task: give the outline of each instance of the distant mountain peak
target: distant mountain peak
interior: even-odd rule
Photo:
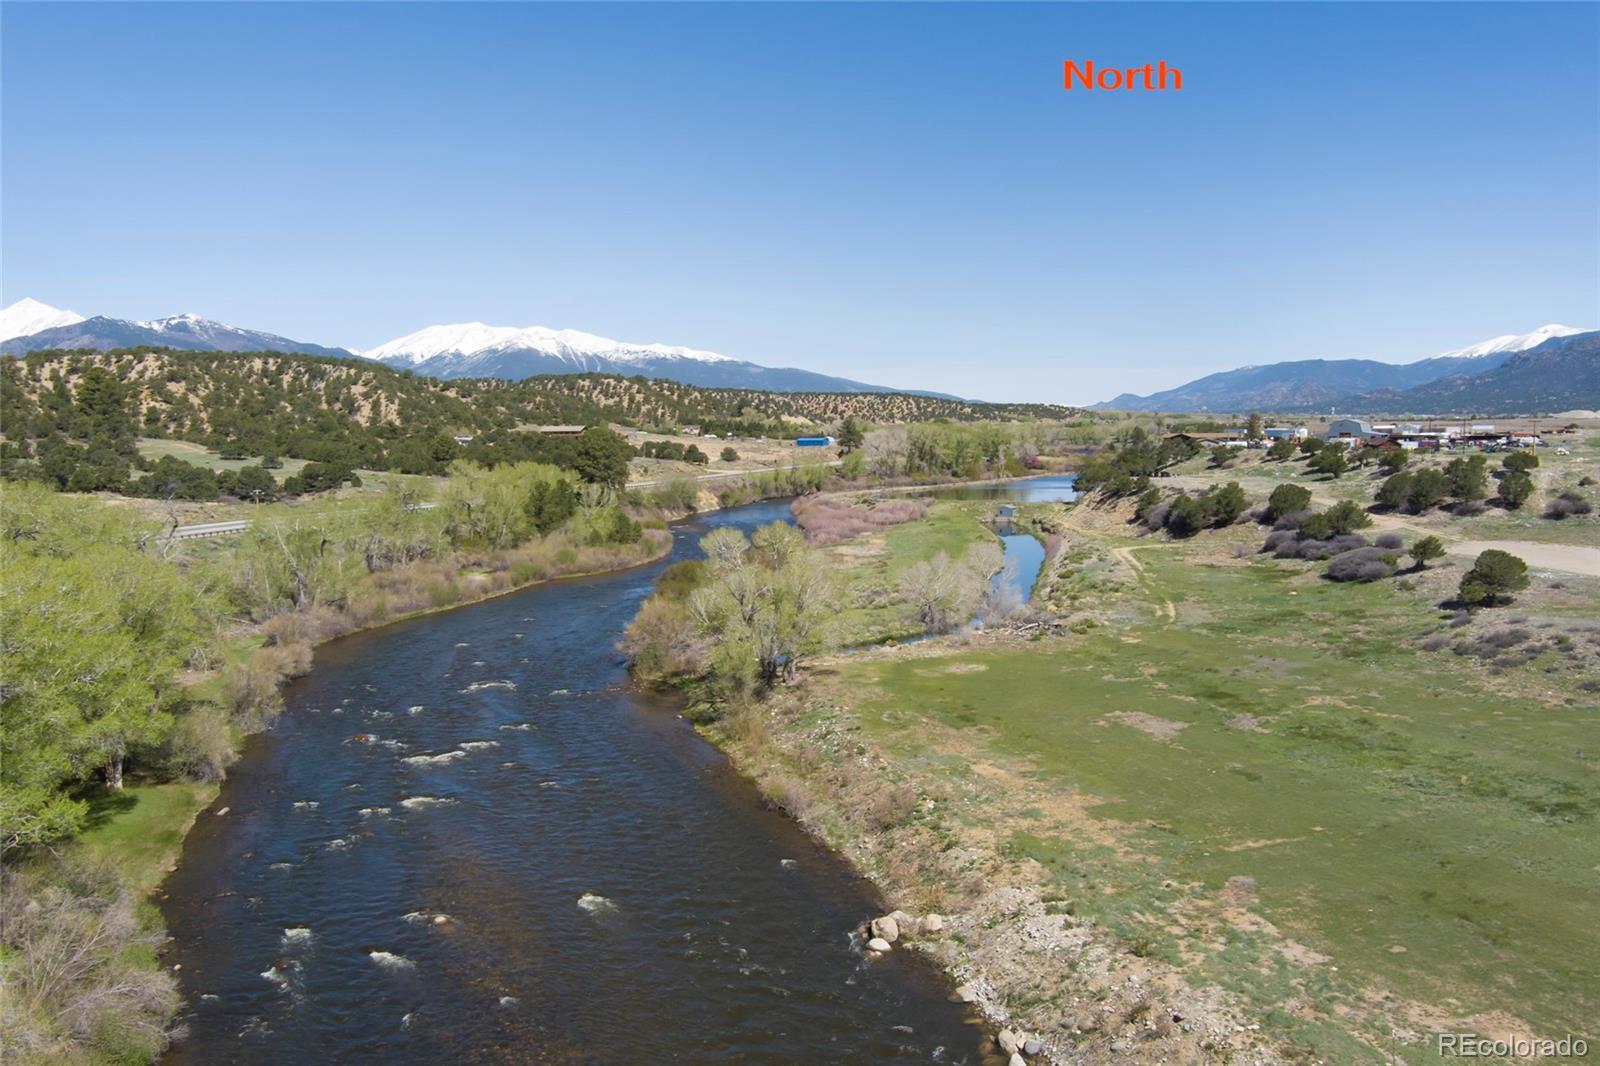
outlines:
[[[33,334],[42,330],[71,325],[84,321],[84,317],[75,312],[56,308],[29,297],[25,297],[0,311],[0,341]]]
[[[1513,334],[1503,335],[1465,347],[1440,353],[1434,358],[1477,358],[1488,355],[1519,352],[1535,347],[1551,339],[1589,331],[1557,324],[1547,324],[1525,334],[1517,335]]]
[[[365,357],[394,364],[403,362],[417,365],[442,356],[463,359],[514,351],[531,350],[574,361],[598,359],[616,362],[635,362],[663,358],[687,359],[707,363],[737,361],[718,353],[656,343],[644,344],[618,341],[582,331],[539,326],[517,327],[492,326],[480,321],[429,326],[361,353]]]
[[[539,326],[517,327],[470,322],[429,326],[361,353],[365,358],[437,378],[485,377],[518,380],[537,375],[599,373],[664,379],[697,386],[792,392],[885,392],[897,390],[795,368],[772,368],[706,350],[655,343],[647,344],[619,341],[582,331]]]
[[[1409,363],[1394,363],[1365,359],[1307,359],[1248,366],[1207,375],[1174,388],[1146,395],[1124,394],[1096,406],[1101,408],[1171,412],[1244,412],[1254,410],[1283,412],[1317,410],[1353,397],[1400,393],[1445,378],[1476,375],[1492,371],[1521,353],[1554,341],[1589,332],[1551,323],[1524,334],[1508,334]]]

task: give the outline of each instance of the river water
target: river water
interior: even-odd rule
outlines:
[[[1020,503],[1068,502],[1077,499],[1074,474],[1055,474],[1020,480],[978,485],[958,485],[933,493],[939,499],[974,500]],[[1005,566],[992,579],[997,592],[1002,585],[1010,585],[1018,603],[1029,599],[1045,559],[1045,547],[1031,534],[1016,532],[1003,510],[995,528],[1005,551]]]
[[[696,540],[717,525],[745,528],[788,518],[787,504],[767,502],[675,525],[671,559],[635,571],[561,582],[339,640],[319,649],[314,671],[286,690],[287,709],[271,731],[251,739],[211,810],[201,815],[162,899],[186,1006],[187,1036],[168,1053],[168,1063],[481,1062],[978,1062],[980,1032],[933,967],[910,951],[868,960],[849,931],[885,905],[849,867],[776,812],[660,699],[631,690],[614,643],[666,562],[697,556]]]

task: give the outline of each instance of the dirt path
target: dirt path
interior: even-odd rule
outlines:
[[[1447,548],[1451,555],[1474,556],[1487,549],[1501,549],[1521,558],[1532,567],[1555,570],[1600,577],[1600,548],[1510,540],[1494,541],[1469,540],[1451,543]]]
[[[1148,591],[1148,584],[1145,580],[1145,568],[1143,563],[1139,561],[1131,547],[1113,547],[1108,549],[1109,554],[1129,568],[1140,585]],[[1169,623],[1177,620],[1176,606],[1172,600],[1164,598],[1156,610],[1157,618],[1164,617]]]

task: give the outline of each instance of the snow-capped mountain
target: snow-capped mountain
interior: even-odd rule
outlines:
[[[82,316],[73,311],[59,309],[30,298],[23,298],[0,311],[0,341],[33,334],[46,329],[72,325],[84,320]]]
[[[0,340],[0,354],[20,355],[29,351],[45,349],[108,349],[146,345],[205,351],[272,351],[329,356],[349,357],[355,354],[347,350],[302,342],[265,332],[239,328],[190,314],[145,321],[124,320],[100,316],[85,319],[70,312],[63,313],[73,316],[64,322]]]
[[[569,361],[583,370],[595,369],[595,362],[637,362],[663,358],[686,359],[707,363],[738,362],[730,357],[712,352],[658,344],[630,344],[575,330],[554,330],[543,327],[499,327],[475,323],[431,326],[360,354],[392,364],[420,365],[441,357],[457,360],[466,365],[518,351],[535,351]],[[456,374],[451,376],[493,376]]]
[[[1519,353],[1555,339],[1586,332],[1553,323],[1521,335],[1506,335],[1406,364],[1397,364],[1368,359],[1302,360],[1251,366],[1209,375],[1170,390],[1145,395],[1125,394],[1095,406],[1106,409],[1169,412],[1247,412],[1252,410],[1285,412],[1318,410],[1365,395],[1395,394],[1443,379],[1485,373],[1498,368]]]
[[[1533,348],[1553,338],[1568,336],[1587,331],[1557,324],[1548,324],[1528,333],[1520,335],[1509,334],[1493,338],[1470,346],[1441,353],[1434,358],[1476,358],[1487,355],[1519,352]]]
[[[431,326],[361,353],[364,357],[438,378],[490,377],[514,380],[539,375],[593,372],[665,379],[698,386],[756,389],[772,391],[859,392],[902,391],[793,368],[769,368],[713,352],[677,346],[623,342],[576,330],[556,330],[543,327],[501,327],[475,322]]]

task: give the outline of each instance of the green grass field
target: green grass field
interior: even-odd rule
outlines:
[[[1482,679],[1453,656],[1419,654],[1414,638],[1438,616],[1389,584],[1337,585],[1311,578],[1300,564],[1201,565],[1177,547],[1140,548],[1141,583],[1176,603],[1177,619],[1022,649],[844,664],[838,688],[854,693],[861,722],[885,749],[934,773],[966,775],[969,759],[932,748],[917,723],[929,719],[954,728],[977,752],[1029,765],[1041,795],[1079,790],[1100,801],[1091,810],[1150,862],[1129,862],[1048,821],[1011,827],[1008,852],[1040,861],[1080,909],[1151,953],[1186,966],[1194,979],[1239,991],[1296,1042],[1335,1062],[1371,1057],[1332,1017],[1372,1007],[1367,994],[1378,989],[1464,1017],[1505,1012],[1541,1033],[1590,1033],[1600,1002],[1600,708],[1594,698],[1541,698]],[[1310,967],[1290,965],[1271,936],[1234,928],[1222,941],[1175,925],[1166,910],[1191,884],[1213,901],[1236,876],[1255,879],[1261,915],[1287,937],[1329,958]],[[1294,997],[1309,997],[1326,1016],[1318,1022],[1287,1008]],[[1393,1047],[1424,1062],[1421,1047]]]
[[[259,455],[240,460],[225,460],[216,452],[197,444],[185,441],[157,438],[140,438],[135,442],[140,455],[148,459],[155,460],[170,456],[191,464],[208,468],[214,471],[234,471],[260,462]],[[303,459],[283,458],[282,467],[273,471],[275,477],[280,479],[297,474],[307,464]]]
[[[216,786],[190,780],[163,784],[129,785],[118,794],[97,788],[92,796],[88,827],[71,845],[92,859],[107,862],[115,867],[134,893],[142,897],[154,889],[176,859],[184,837],[195,815],[215,798]]]

